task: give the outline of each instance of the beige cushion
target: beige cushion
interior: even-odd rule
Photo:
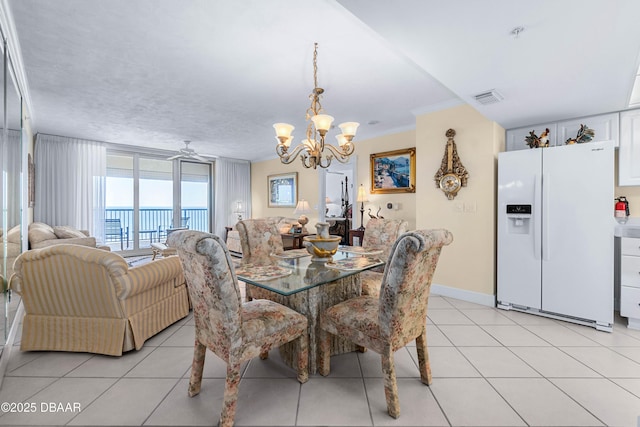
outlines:
[[[20,225],[16,225],[8,231],[7,236],[7,241],[10,243],[20,243]]]
[[[55,236],[60,239],[77,238],[81,238],[88,237],[84,233],[72,227],[68,226],[54,226],[53,228]]]
[[[58,245],[65,244],[69,244],[85,246],[91,247],[95,248],[97,244],[95,237],[85,237],[81,238],[53,239],[41,241],[37,243],[31,243],[31,249],[37,249],[45,247]]]
[[[43,241],[47,240],[58,239],[54,232],[53,228],[46,224],[42,223],[35,222],[30,224],[28,234],[29,241],[32,245]]]

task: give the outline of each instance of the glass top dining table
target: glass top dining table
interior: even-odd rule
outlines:
[[[359,247],[340,247],[330,262],[312,262],[311,257],[305,249],[301,249],[286,251],[280,254],[271,254],[270,259],[272,263],[267,265],[241,264],[236,270],[236,274],[239,280],[277,293],[286,296],[295,294],[327,283],[334,282],[341,279],[385,264],[377,257],[382,251],[376,250],[366,251]]]

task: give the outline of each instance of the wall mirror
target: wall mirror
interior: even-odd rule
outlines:
[[[22,236],[21,229],[22,207],[22,158],[23,154],[22,133],[22,106],[21,97],[15,81],[12,64],[7,54],[6,42],[3,42],[3,75],[4,81],[2,95],[6,101],[0,103],[6,106],[6,111],[2,110],[2,130],[1,135],[2,151],[2,175],[0,189],[2,204],[2,264],[0,273],[2,277],[2,335],[0,343],[4,346],[16,314],[19,303],[19,296],[7,290],[7,286],[12,273],[14,260],[22,251]]]

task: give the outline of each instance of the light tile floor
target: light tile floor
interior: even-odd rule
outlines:
[[[613,333],[600,332],[590,328],[521,313],[500,310],[440,296],[432,296],[429,305],[428,332],[429,350],[434,380],[430,388],[420,383],[414,344],[396,352],[396,363],[402,416],[397,421],[387,416],[379,356],[371,351],[334,356],[331,360],[331,375],[325,378],[315,374],[304,386],[296,381],[294,371],[283,364],[276,349],[267,360],[255,359],[244,365],[236,421],[237,426],[442,426],[640,426],[640,331],[628,330],[618,318]],[[210,426],[218,423],[224,387],[225,365],[210,352],[207,357],[201,395],[193,398],[187,396],[194,327],[191,315],[146,342],[144,348],[117,358],[99,355],[45,352],[21,352],[14,347],[0,394],[0,402],[35,403],[34,413],[2,413],[0,425],[121,425]],[[80,411],[60,411],[68,406],[79,405]]]

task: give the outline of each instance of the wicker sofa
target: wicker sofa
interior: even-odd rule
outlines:
[[[242,249],[240,241],[240,236],[234,225],[233,229],[227,232],[226,243],[228,250],[235,255],[242,255]],[[286,233],[290,230],[292,225],[298,225],[298,220],[293,218],[289,218],[281,216],[276,216],[272,217],[267,217],[266,219],[274,222],[276,226],[281,233]]]
[[[58,244],[25,252],[16,259],[15,270],[10,282],[10,287],[22,296],[25,311],[21,344],[22,351],[37,350],[85,352],[119,356],[124,352],[134,349],[139,350],[146,340],[189,313],[188,293],[178,257],[167,257],[130,269],[124,258],[113,252],[72,244]]]

